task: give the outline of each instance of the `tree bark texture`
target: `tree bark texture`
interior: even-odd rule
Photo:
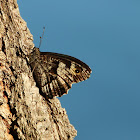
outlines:
[[[15,139],[26,140],[67,140],[67,139],[71,140],[75,137],[77,133],[74,127],[70,123],[67,115],[65,109],[62,108],[60,103],[57,98],[50,99],[50,101],[45,100],[39,93],[39,90],[36,86],[31,70],[30,66],[28,62],[28,56],[31,52],[34,46],[33,42],[33,38],[27,26],[25,21],[20,17],[18,6],[16,0],[1,0],[0,3],[0,140],[11,140]]]

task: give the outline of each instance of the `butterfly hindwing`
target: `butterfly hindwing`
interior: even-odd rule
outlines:
[[[62,96],[63,94],[67,94],[68,91],[71,87],[73,83],[76,83],[85,80],[90,77],[91,69],[86,64],[79,60],[73,57],[66,55],[48,52],[40,52],[38,48],[35,48],[34,50],[29,57],[31,66],[34,74],[35,80],[38,86],[43,94],[50,98],[52,98],[55,96]]]

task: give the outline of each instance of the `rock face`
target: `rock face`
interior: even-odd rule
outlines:
[[[70,123],[67,115],[65,109],[62,108],[60,103],[58,99],[54,98],[49,100],[45,100],[40,94],[33,77],[30,66],[28,62],[28,55],[31,53],[34,46],[33,42],[33,38],[27,26],[25,21],[20,17],[18,6],[16,0],[2,0],[0,3],[0,140],[10,140],[14,139],[29,140],[65,140],[69,139],[70,140],[74,139],[77,133],[73,126]]]

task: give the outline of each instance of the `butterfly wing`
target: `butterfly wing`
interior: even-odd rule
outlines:
[[[44,94],[50,98],[52,98],[55,96],[62,96],[63,94],[67,94],[68,91],[71,87],[73,83],[77,83],[78,82],[83,81],[90,77],[91,71],[91,70],[88,65],[87,65],[81,61],[73,57],[66,55],[56,53],[48,52],[39,52],[39,50],[37,47],[34,52],[32,54],[30,60],[32,69],[33,69],[34,76],[38,86]]]

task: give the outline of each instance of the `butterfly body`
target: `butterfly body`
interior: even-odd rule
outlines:
[[[38,48],[34,48],[34,49],[30,56],[29,55],[29,59],[34,76],[36,82],[42,93],[48,98],[52,98],[55,96],[62,96],[63,94],[67,94],[68,91],[71,87],[73,83],[76,83],[85,80],[90,77],[91,71],[91,70],[88,65],[87,65],[81,61],[73,57],[66,55],[56,53],[48,52],[40,52]]]

